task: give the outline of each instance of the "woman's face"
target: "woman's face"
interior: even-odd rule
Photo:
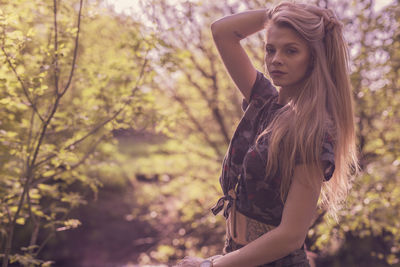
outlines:
[[[304,79],[310,64],[311,53],[306,41],[295,31],[288,27],[279,26],[272,24],[267,28],[266,43],[266,50],[265,61],[267,70],[275,86],[280,86],[283,90],[294,92]]]

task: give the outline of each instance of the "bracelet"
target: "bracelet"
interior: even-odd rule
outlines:
[[[201,262],[199,267],[213,267],[213,260],[207,260],[209,259],[205,260]]]

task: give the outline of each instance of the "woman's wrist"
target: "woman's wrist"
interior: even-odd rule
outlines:
[[[260,18],[260,23],[264,29],[269,19],[269,9],[266,8],[264,9],[259,10],[263,12],[261,13]]]
[[[225,36],[233,35],[238,38],[242,39],[252,34],[264,29],[268,19],[268,9],[260,9],[256,10],[252,10],[239,13],[224,17],[212,23],[211,27],[214,37],[222,35]]]
[[[218,260],[220,260],[224,257],[222,255],[218,255],[221,257],[214,258],[212,261],[213,265],[211,266],[216,267],[223,267],[223,264],[221,264],[222,262]]]
[[[223,257],[223,255],[215,255],[206,259],[200,263],[200,267],[212,267],[216,266],[215,263],[216,259],[221,258],[219,257]]]

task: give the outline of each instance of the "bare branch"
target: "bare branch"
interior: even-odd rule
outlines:
[[[105,139],[105,135],[104,135],[97,139],[92,146],[85,154],[78,163],[77,163],[72,166],[71,165],[71,169],[74,169],[78,167],[84,163],[89,157],[89,156],[93,154],[99,144]]]
[[[66,172],[68,172],[74,169],[75,169],[84,163],[94,152],[99,144],[104,140],[105,136],[106,135],[104,135],[97,139],[97,141],[95,141],[91,147],[85,154],[81,159],[80,161],[73,165],[68,169],[64,169],[57,172],[50,176],[44,177],[37,179],[31,183],[31,187],[33,188],[42,183],[44,183],[55,178],[56,177]]]
[[[209,138],[209,135],[200,124],[192,113],[190,109],[187,105],[184,100],[177,95],[173,95],[174,99],[177,100],[185,111],[191,122],[195,125],[197,130],[201,133],[206,142],[211,146],[218,156],[219,157],[221,157],[223,155],[216,142],[215,142]]]
[[[81,15],[83,3],[83,0],[80,0],[80,4],[78,16],[77,31],[75,39],[75,45],[73,59],[71,66],[71,69],[68,81],[64,89],[60,94],[61,96],[65,94],[69,87],[71,83],[74,72],[76,60],[77,58],[77,54],[79,42],[80,25],[81,21]],[[53,0],[55,1],[57,0]]]
[[[9,209],[7,203],[4,203],[5,208],[7,213],[8,218],[10,222],[12,221],[12,217]]]
[[[202,67],[194,56],[193,53],[190,53],[190,58],[192,63],[193,63],[197,70],[199,70],[203,76],[207,78],[212,79],[212,75],[211,75],[205,71],[203,67]]]
[[[205,101],[210,105],[211,100],[209,98],[206,92],[203,88],[202,86],[201,86],[193,79],[191,74],[187,71],[183,72],[190,83],[191,84],[199,91]]]
[[[55,31],[54,38],[54,50],[55,54],[54,63],[55,67],[54,70],[55,86],[55,90],[56,94],[58,94],[59,88],[59,80],[60,68],[58,65],[58,37],[57,18],[57,5],[56,1],[58,0],[54,0],[53,3],[54,23],[54,33]]]
[[[28,246],[32,246],[36,244],[37,239],[39,231],[40,225],[37,220],[36,216],[35,215],[32,211],[32,206],[30,197],[30,193],[28,189],[27,195],[27,199],[29,211],[30,217],[32,219],[34,228],[32,235],[31,234],[30,245]]]
[[[38,255],[45,246],[51,239],[51,237],[52,239],[54,235],[55,237],[55,232],[51,232],[42,243],[37,250],[36,249],[35,255]]]
[[[31,145],[34,144],[30,141],[32,141],[32,137],[34,122],[34,112],[32,112],[30,123],[30,125],[28,133],[28,137],[26,146],[27,162],[28,164],[30,161],[30,155],[29,151],[31,151]]]
[[[202,95],[215,119],[220,127],[221,131],[226,143],[229,143],[230,138],[225,126],[223,118],[220,113],[218,106],[216,102],[217,102],[216,96],[213,97],[215,98],[210,99],[207,95],[205,91],[199,84],[194,81],[191,75],[187,72],[185,72],[185,76],[187,77],[189,81],[200,93]],[[211,79],[213,80],[213,88],[216,93],[218,88],[215,82],[215,79]]]
[[[53,226],[52,232],[46,237],[46,238],[42,243],[34,254],[36,256],[38,255],[45,246],[51,239],[51,237],[52,239],[54,235],[55,237],[56,231]],[[66,212],[62,217],[63,218],[60,218],[61,221],[65,220],[69,214],[68,213],[70,212]]]

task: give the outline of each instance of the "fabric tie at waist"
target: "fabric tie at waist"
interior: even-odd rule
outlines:
[[[230,189],[232,190],[229,190],[228,194],[220,198],[215,206],[211,209],[214,215],[218,214],[222,209],[224,206],[225,201],[227,200],[229,201],[227,206],[224,210],[224,215],[227,220],[229,216],[230,207],[232,206],[231,215],[233,218],[231,216],[230,220],[233,220],[232,231],[233,229],[233,237],[235,238],[237,237],[236,216],[236,194],[234,189]]]
[[[234,190],[232,189],[227,193],[229,194],[225,195],[218,199],[217,203],[211,209],[212,213],[215,215],[217,215],[224,207],[225,201],[228,201],[227,207],[224,210],[224,215],[226,219],[228,216],[228,211],[229,209],[235,201],[236,199],[236,194]]]

